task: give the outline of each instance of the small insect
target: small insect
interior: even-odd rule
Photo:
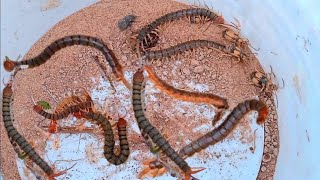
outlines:
[[[183,158],[177,154],[177,152],[173,149],[169,143],[161,134],[150,122],[145,116],[144,114],[144,110],[142,107],[142,103],[143,99],[142,92],[144,79],[143,70],[141,67],[133,76],[133,82],[132,99],[134,114],[140,130],[146,132],[148,135],[157,146],[161,149],[163,153],[171,159],[185,174],[185,179],[189,180],[192,177],[191,174],[194,174],[203,170],[203,169],[195,171],[191,169],[191,168]]]
[[[208,146],[213,145],[222,140],[229,135],[239,122],[245,115],[251,111],[257,111],[258,113],[257,124],[263,124],[265,121],[267,117],[268,113],[268,109],[266,105],[262,102],[254,99],[250,100],[247,100],[243,102],[238,104],[227,117],[225,121],[219,126],[213,130],[209,132],[192,142],[184,147],[179,151],[179,155],[183,157],[187,156],[191,156],[195,153],[207,148]]]
[[[186,101],[198,103],[206,103],[210,104],[219,108],[228,108],[228,104],[226,99],[213,94],[196,92],[192,92],[178,89],[176,89],[163,81],[157,76],[150,66],[146,65],[145,64],[144,69],[148,72],[149,76],[149,80],[150,80],[154,83],[157,88],[170,96],[183,101]]]
[[[36,104],[41,106],[44,110],[48,110],[52,108],[51,107],[49,103],[45,101],[38,101]]]
[[[118,21],[118,28],[122,31],[123,31],[130,27],[131,26],[134,21],[135,23],[135,21],[137,17],[136,15],[131,14],[129,15],[128,15]]]
[[[271,66],[270,65],[271,73],[264,73],[256,69],[255,71],[250,74],[250,78],[252,82],[251,84],[252,84],[260,88],[260,92],[265,92],[268,97],[270,97],[274,94],[276,96],[277,106],[278,104],[278,100],[275,92],[279,89],[283,89],[285,86],[283,78],[282,81],[282,87],[279,87],[279,84],[273,84],[272,81],[272,77],[275,78],[276,78]]]

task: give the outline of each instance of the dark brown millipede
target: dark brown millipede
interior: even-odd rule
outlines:
[[[121,117],[117,123],[118,132],[120,143],[120,154],[118,155],[115,154],[114,151],[115,144],[114,137],[111,124],[106,117],[101,114],[102,113],[93,112],[89,112],[87,113],[83,113],[83,117],[90,120],[95,122],[103,128],[104,132],[105,140],[104,151],[104,155],[107,160],[112,164],[117,165],[119,165],[125,162],[128,158],[130,154],[129,143],[127,137],[127,129],[126,131],[127,124],[126,120],[122,118]]]
[[[122,118],[120,118],[117,124],[120,143],[120,150],[121,150],[119,155],[114,154],[114,148],[115,144],[114,137],[111,125],[107,118],[100,113],[96,112],[85,112],[81,110],[88,109],[92,107],[92,101],[88,101],[86,102],[82,102],[78,104],[72,105],[67,107],[63,110],[58,113],[48,113],[42,109],[42,107],[38,105],[34,105],[34,111],[48,119],[60,120],[66,117],[70,114],[80,111],[83,118],[90,120],[96,123],[101,126],[104,131],[105,141],[104,154],[109,163],[116,165],[119,165],[123,163],[127,160],[130,153],[128,140],[127,139],[127,129],[126,131],[127,121]]]
[[[203,8],[192,8],[188,9],[184,9],[169,13],[162,16],[158,18],[142,28],[140,30],[138,33],[137,40],[137,45],[141,47],[144,49],[150,48],[153,46],[147,46],[146,48],[144,42],[146,42],[150,40],[150,33],[154,33],[154,32],[159,26],[172,21],[177,20],[183,17],[186,17],[190,19],[190,20],[195,18],[197,16],[201,16],[199,17],[203,19],[203,21],[211,21],[215,23],[221,24],[224,23],[224,19],[213,12],[207,9]],[[142,48],[138,48],[140,49],[139,52]]]
[[[191,174],[193,174],[200,171],[192,171],[190,167],[184,159],[173,149],[169,143],[161,134],[149,121],[144,115],[144,111],[142,107],[142,91],[144,79],[143,73],[143,69],[141,67],[133,76],[133,84],[132,97],[134,114],[137,122],[141,131],[145,132],[160,149],[161,149],[163,153],[169,157],[172,161],[176,163],[181,170],[185,173],[185,179],[190,179]]]
[[[13,93],[12,89],[11,84],[7,84],[5,88],[3,89],[2,110],[2,115],[5,128],[7,132],[8,138],[9,136],[10,141],[15,142],[19,145],[20,149],[34,162],[52,179],[55,175],[53,169],[38,155],[34,149],[30,144],[17,130],[13,125],[11,117],[11,108],[10,106],[11,100]]]
[[[258,100],[253,99],[251,100],[246,100],[243,102],[238,104],[227,117],[225,121],[219,126],[213,130],[207,133],[191,143],[184,147],[178,152],[181,157],[190,156],[197,152],[198,152],[206,148],[211,145],[213,145],[222,140],[229,135],[239,122],[245,115],[251,111],[257,111],[258,113],[257,123],[260,124],[264,123],[266,119],[268,112],[267,106],[262,102]]]
[[[80,45],[93,47],[97,49],[102,52],[113,72],[116,77],[121,79],[124,83],[124,84],[128,85],[124,77],[122,67],[115,55],[101,39],[94,37],[82,35],[73,35],[69,36],[66,36],[57,40],[53,42],[43,50],[40,54],[33,58],[20,61],[13,61],[7,58],[4,62],[4,67],[7,71],[11,72],[16,67],[23,65],[28,65],[29,68],[37,67],[43,64],[48,60],[58,51],[66,47],[76,45]]]

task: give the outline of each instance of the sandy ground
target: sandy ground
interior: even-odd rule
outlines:
[[[34,140],[37,145],[36,149],[43,157],[46,153],[45,132],[39,129],[39,122],[43,119],[32,111],[31,95],[37,100],[46,100],[55,107],[57,101],[61,100],[66,93],[71,92],[76,88],[83,87],[92,92],[98,92],[100,80],[103,73],[93,59],[94,55],[103,58],[100,53],[90,48],[79,46],[73,46],[62,50],[57,53],[45,64],[37,68],[20,71],[15,78],[14,87],[14,113],[15,125],[22,134],[29,140]],[[189,6],[166,0],[156,3],[145,0],[141,1],[133,1],[103,1],[82,10],[70,16],[53,27],[36,43],[31,48],[24,58],[29,58],[36,55],[51,42],[63,36],[77,34],[96,36],[104,40],[117,56],[127,73],[128,78],[132,78],[132,73],[136,71],[138,67],[135,56],[130,50],[127,40],[131,33],[159,16]],[[257,68],[261,69],[257,59],[251,57],[249,64],[237,63],[231,58],[213,50],[200,49],[193,53],[189,52],[183,53],[181,57],[152,63],[156,72],[163,80],[176,87],[188,90],[199,91],[216,94],[227,98],[231,108],[243,100],[257,97],[259,89],[251,85],[243,85],[249,82],[249,74]],[[204,130],[193,131],[192,127],[211,126],[210,121],[214,114],[214,108],[202,105],[197,107],[200,113],[194,113],[194,106],[174,100],[161,92],[154,90],[153,85],[149,83],[146,90],[147,96],[147,115],[152,123],[166,135],[175,148],[181,147],[186,142],[202,135]],[[222,37],[223,28],[212,25],[204,32],[208,25],[195,25],[182,20],[171,24],[165,28],[161,34],[159,44],[156,48],[165,48],[190,39],[207,39],[216,41],[223,44],[229,44]],[[267,179],[273,176],[279,146],[277,122],[277,118],[272,99],[265,100],[272,110],[265,127],[265,142],[263,160],[258,179]],[[125,105],[128,112],[129,126],[134,126],[133,113],[129,103],[130,95],[122,84],[114,82],[115,86],[119,92],[115,95],[96,98],[96,103],[106,107],[108,113],[116,119],[118,112],[118,108]],[[10,144],[2,123],[1,124],[1,167],[5,179],[20,179],[16,166],[16,156]],[[242,120],[238,128],[241,133],[241,143],[248,145],[248,150],[254,140],[254,134],[250,124],[256,122]],[[137,21],[130,30],[120,32],[115,25],[119,19],[130,13],[139,14]],[[132,143],[131,150],[149,151],[143,143],[141,136],[134,129],[129,129],[129,138]],[[184,142],[180,140],[181,136],[171,134],[177,129],[183,134]],[[208,157],[208,153],[199,153],[200,157],[204,158]],[[113,94],[111,88],[107,85],[109,94]],[[233,134],[226,139],[235,138]],[[148,109],[154,110],[158,113],[154,113]],[[106,91],[103,87],[100,91]]]

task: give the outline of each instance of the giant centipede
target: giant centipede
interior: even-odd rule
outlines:
[[[120,154],[118,155],[115,154],[114,151],[115,144],[114,137],[111,124],[105,116],[104,116],[100,113],[93,112],[83,113],[83,118],[89,119],[95,122],[103,127],[105,139],[104,151],[104,155],[108,162],[115,165],[119,165],[123,163],[128,159],[130,152],[129,145],[127,137],[127,132],[126,128],[127,124],[126,120],[122,118],[120,118],[117,124],[118,132],[120,143]]]
[[[229,54],[239,59],[243,59],[246,56],[241,49],[233,44],[227,45],[223,45],[213,41],[207,40],[189,40],[191,41],[184,42],[168,48],[160,50],[151,51],[147,51],[141,54],[145,57],[145,58],[150,60],[157,59],[169,58],[170,57],[181,53],[185,51],[192,50],[196,48],[209,48],[221,51],[227,54]]]
[[[57,40],[53,42],[48,46],[38,55],[32,58],[20,61],[13,61],[7,58],[4,62],[4,67],[7,71],[11,72],[13,70],[17,67],[23,65],[28,65],[29,68],[33,68],[39,66],[43,64],[48,60],[58,51],[66,47],[76,45],[80,45],[93,47],[97,49],[102,52],[102,53],[108,62],[112,70],[112,74],[113,72],[117,78],[119,78],[125,83],[126,81],[123,74],[122,67],[118,61],[118,60],[115,55],[102,40],[95,37],[88,36],[82,35],[73,35],[69,36],[66,36]]]
[[[67,117],[71,114],[76,112],[80,112],[85,109],[90,109],[92,106],[92,101],[85,101],[87,102],[78,103],[80,104],[72,105],[67,107],[63,110],[57,113],[49,113],[44,110],[43,109],[40,105],[35,105],[33,106],[33,110],[42,116],[48,119],[55,120],[59,120],[63,119]]]
[[[173,149],[169,143],[161,134],[149,121],[144,115],[144,111],[142,107],[142,100],[143,102],[142,95],[142,91],[144,79],[143,73],[143,69],[141,67],[133,76],[133,84],[132,97],[134,114],[139,127],[141,131],[145,132],[152,140],[164,153],[166,155],[174,162],[178,165],[178,166],[185,174],[186,179],[189,179],[192,173],[193,174],[197,172],[192,171],[190,167],[184,159]]]
[[[186,17],[190,19],[195,19],[195,17],[200,16],[201,20],[202,18],[204,23],[206,21],[211,21],[215,23],[222,24],[224,23],[224,19],[213,12],[207,9],[203,8],[192,8],[188,9],[184,9],[169,13],[162,16],[140,29],[138,33],[137,40],[137,46],[141,46],[143,50],[149,48],[153,47],[156,43],[145,43],[155,38],[151,37],[150,38],[150,33],[155,33],[157,32],[153,32],[161,25],[172,21],[177,20],[183,17]],[[145,46],[145,45],[149,45],[149,46]],[[141,50],[139,47],[139,51]]]
[[[192,92],[178,89],[175,88],[166,83],[158,77],[151,67],[145,64],[144,68],[148,73],[149,74],[149,78],[148,79],[154,83],[157,88],[168,95],[180,100],[198,103],[205,103],[213,105],[219,108],[228,108],[228,104],[226,99],[213,94],[196,92]]]
[[[11,110],[10,106],[11,100],[13,93],[12,89],[11,84],[9,84],[3,89],[2,110],[2,115],[5,128],[7,132],[8,138],[9,136],[10,141],[15,142],[19,145],[20,149],[34,162],[52,179],[55,175],[53,169],[38,155],[34,149],[30,144],[17,130],[13,125],[10,112]]]
[[[228,136],[244,116],[251,111],[257,111],[258,113],[257,123],[259,124],[263,124],[265,122],[268,112],[267,106],[262,102],[254,99],[250,100],[246,100],[243,102],[238,104],[227,117],[225,121],[219,126],[213,130],[207,133],[191,143],[182,148],[179,152],[180,157],[190,156],[197,152],[198,152],[206,148],[211,145],[213,145],[220,141],[224,138]]]

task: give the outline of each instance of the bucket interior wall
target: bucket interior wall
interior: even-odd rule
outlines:
[[[280,148],[275,175],[274,179],[320,179],[320,157],[318,153],[320,149],[319,139],[320,135],[320,128],[317,116],[320,105],[320,73],[319,69],[320,65],[320,16],[319,12],[320,2],[313,0],[297,1],[249,1],[227,0],[206,0],[199,3],[204,4],[223,15],[227,22],[235,22],[234,17],[241,23],[241,35],[249,40],[252,46],[260,49],[257,56],[266,72],[270,72],[270,64],[279,80],[284,79],[286,88],[278,90],[277,97],[279,102],[278,107],[278,114],[280,137]],[[1,4],[1,60],[6,56],[17,58],[19,54],[24,55],[33,44],[51,27],[65,17],[95,2],[94,0],[86,0],[75,3],[71,1],[61,0],[59,6],[39,13],[39,9],[45,8],[46,0],[34,2],[15,0],[3,0]],[[9,76],[1,65],[1,78]],[[183,1],[184,2],[198,5],[198,1]]]

